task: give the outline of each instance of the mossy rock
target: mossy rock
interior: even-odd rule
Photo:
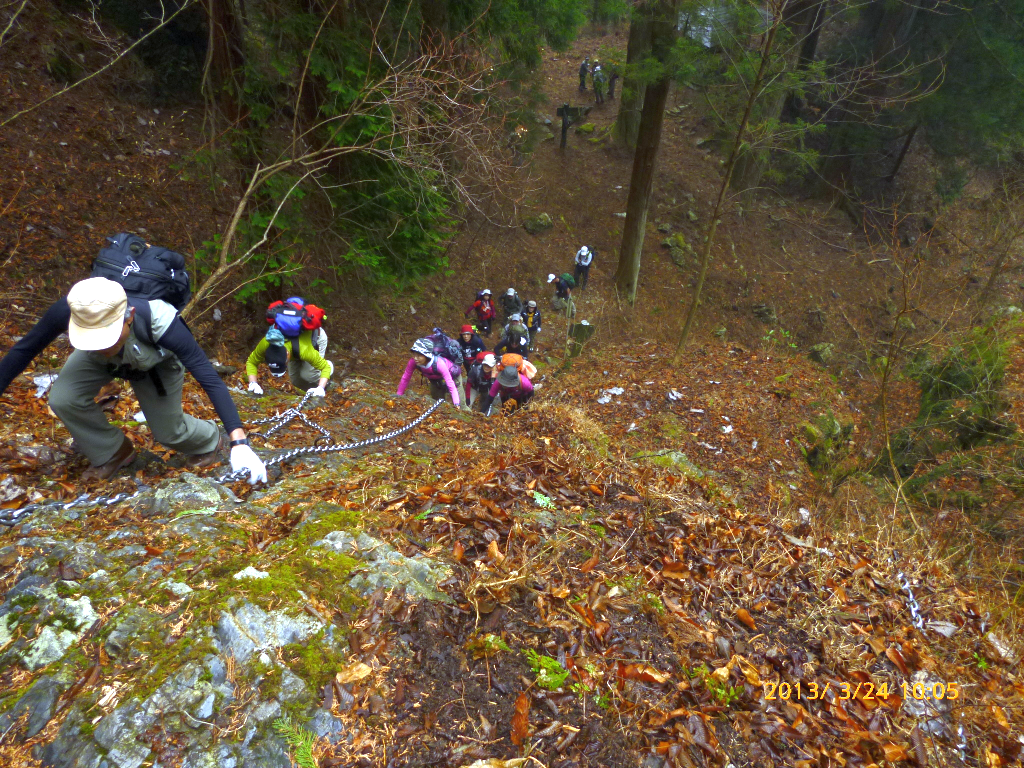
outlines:
[[[813,345],[808,352],[808,357],[814,362],[824,366],[830,365],[834,357],[835,348],[833,344],[825,342]]]
[[[576,134],[592,134],[596,129],[595,123],[585,123],[580,125],[576,129]]]
[[[665,238],[662,242],[662,246],[668,248],[670,257],[673,262],[681,268],[685,268],[689,265],[691,260],[696,256],[694,249],[687,241],[684,234],[680,232]]]
[[[810,468],[817,472],[829,472],[850,452],[848,444],[853,431],[853,422],[840,422],[832,412],[819,415],[813,422],[800,423],[800,448]]]
[[[523,226],[530,234],[535,235],[553,228],[553,221],[550,215],[545,212],[533,217],[529,217],[524,221]]]

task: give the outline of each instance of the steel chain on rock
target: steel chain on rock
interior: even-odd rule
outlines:
[[[283,463],[299,456],[329,453],[353,450],[387,441],[399,436],[419,425],[446,401],[438,400],[422,414],[411,422],[399,428],[378,436],[361,441],[345,444],[333,444],[292,449],[284,452],[266,461],[264,465],[268,466]],[[221,476],[217,481],[223,484],[245,479],[250,472],[244,469]]]
[[[439,399],[423,413],[408,424],[384,434],[361,441],[347,444],[332,444],[291,449],[269,459],[264,463],[267,467],[283,463],[299,456],[330,453],[357,449],[391,440],[415,428],[445,403]],[[29,504],[19,509],[0,511],[0,525],[10,527],[16,525],[21,519],[35,512],[50,509],[71,509],[77,507],[109,506],[136,498],[149,489],[141,486],[134,494],[120,493],[110,497],[100,496],[93,498],[88,494],[84,494],[69,502],[53,502],[42,504]],[[308,421],[300,411],[309,396],[308,391],[300,404],[276,416],[249,423],[258,424],[275,423],[274,427],[268,431],[267,436],[297,416],[330,439],[330,431]],[[241,470],[222,475],[217,481],[223,484],[245,479],[249,476],[249,470]]]

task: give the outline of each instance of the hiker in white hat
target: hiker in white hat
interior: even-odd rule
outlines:
[[[225,385],[173,306],[164,300],[129,299],[122,284],[100,276],[75,283],[66,297],[55,302],[28,334],[18,342],[0,362],[0,394],[54,338],[66,331],[74,350],[59,373],[49,396],[49,405],[68,429],[78,450],[88,458],[92,466],[83,473],[83,479],[106,479],[135,460],[134,446],[121,430],[110,424],[95,397],[101,388],[117,377],[130,382],[155,440],[168,448],[187,455],[192,467],[205,467],[220,461],[229,444],[232,470],[248,469],[250,483],[267,482],[266,467],[248,444],[238,413]],[[214,421],[198,419],[182,412],[182,387],[187,369],[207,393],[228,434],[223,436]]]

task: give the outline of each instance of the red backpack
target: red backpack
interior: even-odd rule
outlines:
[[[314,331],[322,327],[325,316],[325,311],[317,306],[306,302],[300,297],[292,297],[284,301],[275,301],[267,307],[266,318],[268,323],[275,326],[288,338],[295,338],[304,330]]]

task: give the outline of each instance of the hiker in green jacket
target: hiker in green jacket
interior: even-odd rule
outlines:
[[[249,391],[260,396],[264,392],[257,380],[257,368],[260,363],[266,362],[273,376],[278,377],[288,373],[292,385],[299,389],[305,389],[315,397],[324,397],[326,386],[334,370],[334,364],[323,357],[327,347],[327,336],[323,327],[312,331],[304,330],[295,338],[287,339],[278,328],[272,327],[248,357],[246,364]]]

